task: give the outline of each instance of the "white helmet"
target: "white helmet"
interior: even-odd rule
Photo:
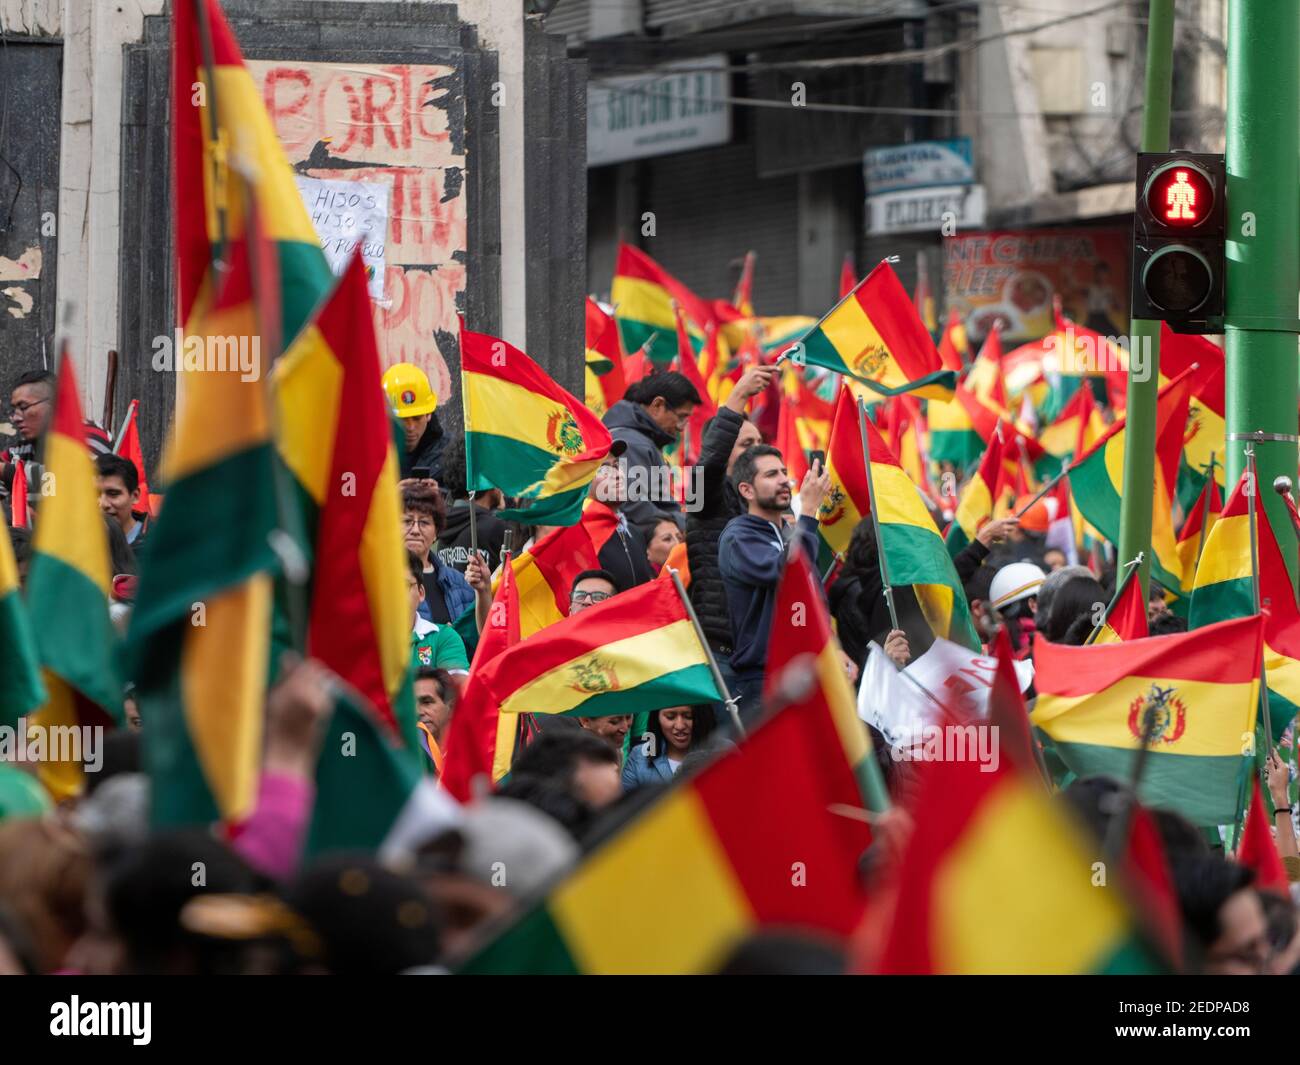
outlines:
[[[1007,565],[998,570],[991,583],[989,595],[991,606],[996,610],[1001,610],[1014,603],[1037,595],[1040,587],[1045,579],[1045,574],[1037,565],[1027,562],[1015,562]]]

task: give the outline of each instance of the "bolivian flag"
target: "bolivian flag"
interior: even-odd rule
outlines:
[[[1147,604],[1143,597],[1141,583],[1137,576],[1137,567],[1132,567],[1124,578],[1124,586],[1109,609],[1097,634],[1090,642],[1096,644],[1115,643],[1147,638],[1149,634]]]
[[[1262,501],[1256,502],[1260,597],[1264,615],[1264,661],[1272,735],[1278,740],[1300,707],[1300,616],[1289,574]],[[1243,473],[1217,522],[1209,532],[1193,583],[1189,623],[1194,630],[1230,618],[1247,616],[1256,612],[1251,557],[1251,531],[1247,491],[1248,471]]]
[[[788,685],[787,670],[800,668],[802,659],[812,671],[814,680],[804,698],[793,704],[809,715],[823,715],[834,728],[815,730],[827,743],[827,749],[818,752],[817,760],[838,771],[844,764],[852,769],[859,784],[862,802],[871,809],[881,810],[888,807],[887,793],[873,755],[869,735],[856,712],[856,698],[839,656],[840,646],[833,633],[819,579],[803,551],[792,552],[778,587],[764,676],[764,698],[777,699]]]
[[[1094,380],[1103,381],[1110,404],[1118,411],[1125,406],[1129,353],[1102,335],[1065,317],[1061,312],[1058,298],[1054,307],[1055,327],[1053,333],[1022,348],[1035,348],[1041,353],[1042,372],[1051,389],[1042,403],[1040,413],[1044,419],[1053,420],[1066,406],[1080,387]]]
[[[970,415],[963,404],[955,398],[948,402],[932,401],[928,403],[926,412],[930,431],[930,457],[936,463],[949,462],[959,470],[965,470],[977,461],[985,447],[985,442],[977,431]]]
[[[1105,432],[1106,426],[1096,406],[1091,388],[1078,390],[1053,422],[1042,429],[1038,437],[1038,443],[1046,453],[1064,464],[1071,458],[1082,457]]]
[[[587,405],[599,418],[615,403],[622,398],[627,386],[624,375],[623,361],[619,346],[617,327],[613,318],[607,315],[594,300],[588,297],[586,301],[585,338],[585,397]]]
[[[872,968],[882,974],[1006,975],[1127,974],[1166,971],[1164,965],[1120,886],[1120,869],[1113,870],[1106,888],[1095,887],[1088,874],[1100,857],[1098,846],[1058,800],[1051,799],[1036,781],[1004,760],[991,773],[973,760],[924,763],[916,826],[898,870],[898,904],[881,955]]]
[[[568,616],[572,583],[580,572],[600,567],[598,554],[617,529],[618,518],[607,504],[589,499],[577,524],[553,530],[514,559],[510,566],[518,591],[519,613],[521,637],[526,638]],[[499,574],[493,588],[499,591],[500,578]]]
[[[1182,594],[1189,605],[1201,552],[1221,514],[1223,505],[1216,480],[1206,476],[1201,492],[1186,517],[1177,538],[1177,552],[1182,568]]]
[[[959,311],[954,307],[949,310],[948,318],[939,343],[938,350],[943,367],[960,374],[965,366],[965,357],[969,349],[969,340]]]
[[[1215,461],[1215,478],[1220,490],[1226,491],[1225,355],[1222,349],[1202,336],[1176,334],[1162,322],[1160,345],[1160,381],[1162,385],[1194,365],[1198,367],[1197,382],[1190,401],[1183,448],[1184,476],[1180,478],[1179,497],[1186,510],[1197,487],[1197,475],[1203,476],[1213,454]]]
[[[474,690],[480,683],[480,667],[521,641],[520,604],[512,567],[508,564],[503,567],[487,620],[475,650],[468,683],[452,718],[446,743],[446,752],[440,782],[461,803],[473,799],[473,780],[481,776],[495,784],[511,764],[519,723],[518,715],[502,715],[497,704],[477,696]],[[494,775],[494,766],[500,765],[503,771]]]
[[[167,497],[153,528],[128,636],[142,717],[150,723],[145,761],[150,775],[154,824],[170,826],[241,822],[254,810],[262,753],[262,726],[270,656],[273,577],[280,567],[271,545],[277,524],[271,435],[266,384],[259,379],[243,380],[237,370],[186,372],[178,382],[179,400],[175,428],[162,465]],[[215,302],[190,331],[196,337],[258,339],[246,243],[236,247]]]
[[[1138,794],[1146,805],[1173,809],[1202,826],[1229,824],[1236,818],[1241,774],[1250,767],[1246,755],[1253,751],[1264,621],[1255,614],[1183,634],[1099,646],[1073,647],[1050,643],[1039,636],[1034,643],[1035,682],[1039,695],[1031,720],[1050,737],[1064,763],[1079,776],[1102,773],[1129,780],[1148,708],[1155,707],[1157,727]]]
[[[898,277],[887,262],[882,262],[848,295],[842,298],[795,347],[794,359],[855,377],[882,396],[914,391],[920,398],[947,400],[952,397],[957,374],[944,368],[929,332],[925,328]]]
[[[329,480],[338,489],[327,493],[317,522],[314,576],[307,640],[307,653],[329,667],[369,702],[392,739],[403,738],[412,757],[417,756],[416,716],[409,674],[411,629],[409,598],[406,593],[407,554],[400,525],[401,504],[397,486],[398,465],[380,378],[380,366],[364,264],[358,252],[312,325],[339,365],[341,394],[348,400],[348,415],[337,422]]]
[[[476,679],[482,683],[481,691],[498,704],[502,714],[532,713],[584,717],[630,714],[673,706],[712,702],[721,699],[710,670],[708,653],[700,641],[673,584],[653,580],[567,618],[526,639],[482,667]]]
[[[785,708],[759,726],[739,746],[695,774],[682,774],[666,793],[616,835],[599,845],[572,874],[480,951],[460,970],[465,973],[572,974],[689,974],[714,972],[743,939],[765,928],[801,928],[843,942],[858,925],[867,905],[856,866],[872,837],[863,822],[832,812],[833,808],[861,808],[862,802],[848,752],[849,739],[816,696]],[[691,904],[668,923],[631,916],[652,914],[669,897],[691,898]]]
[[[499,487],[505,494],[533,501],[527,509],[499,511],[502,520],[519,520],[533,524],[570,525],[577,521],[591,481],[613,442],[607,427],[580,401],[558,385],[528,356],[500,339],[462,329],[460,338],[468,487],[472,491]]]
[[[976,472],[963,487],[954,518],[946,537],[947,550],[954,557],[974,541],[980,528],[993,516],[994,505],[1001,496],[1006,480],[1002,431],[1006,427],[1001,424],[988,446]]]
[[[219,256],[223,219],[226,242],[238,244],[248,240],[246,210],[231,178],[231,165],[240,165],[251,177],[257,212],[273,245],[272,261],[279,265],[278,289],[282,294],[282,318],[276,333],[287,342],[296,336],[334,280],[256,85],[244,65],[239,46],[216,0],[190,0],[172,5],[172,120],[174,231],[177,260],[178,321],[189,331],[194,312],[213,297],[212,264]],[[214,80],[210,85],[201,47],[200,19],[205,20],[210,37]],[[216,108],[217,140],[210,138],[211,109]]]
[[[1157,398],[1155,483],[1153,509],[1151,574],[1172,594],[1183,586],[1172,517],[1172,503],[1190,395],[1196,382],[1193,370],[1189,369],[1160,390]],[[1123,478],[1126,419],[1120,418],[1089,452],[1075,460],[1068,473],[1075,506],[1082,518],[1113,543],[1119,543],[1121,501]]]
[[[872,475],[890,584],[912,586],[921,609],[935,635],[961,643],[974,651],[981,647],[974,632],[966,597],[938,530],[918,488],[909,479],[873,424],[866,420]],[[819,533],[830,554],[844,554],[856,523],[872,514],[857,407],[847,387],[841,390],[827,456],[831,487],[818,512]]]
[[[48,695],[41,677],[36,644],[20,589],[19,576],[10,538],[6,530],[0,529],[0,725],[16,726],[18,719],[46,702]]]
[[[711,307],[645,253],[625,243],[620,243],[611,292],[623,350],[633,353],[649,343],[647,354],[655,363],[666,364],[676,356],[675,319],[672,304],[674,300],[681,305],[688,319],[692,345],[697,352],[703,347],[705,325],[714,316]]]
[[[117,663],[118,638],[108,610],[112,575],[104,518],[98,508],[95,467],[86,446],[83,418],[71,359],[65,354],[60,363],[51,422],[44,443],[44,468],[53,491],[42,500],[33,541],[33,553],[26,589],[32,628],[48,700],[26,722],[43,728],[78,727],[110,727],[123,721],[122,686]],[[39,778],[56,802],[79,795],[84,784],[82,766],[74,762],[42,761]],[[32,697],[41,694],[39,681],[29,677],[22,685],[27,710]],[[21,643],[12,650],[27,652]],[[14,600],[13,590],[4,598]]]

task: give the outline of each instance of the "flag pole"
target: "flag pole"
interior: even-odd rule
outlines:
[[[739,737],[744,740],[746,734],[736,706],[736,698],[732,696],[721,673],[718,664],[676,568],[670,566],[668,571],[676,591],[684,607],[699,641],[705,652],[711,673],[716,686],[723,697],[724,704]]]
[[[1248,441],[1244,450],[1248,474],[1247,493],[1249,516],[1253,598],[1255,613],[1260,614],[1262,609],[1258,555],[1258,536],[1256,499],[1258,483],[1254,444]],[[1266,747],[1265,766],[1267,763],[1267,754],[1272,753],[1274,742],[1271,722],[1265,663],[1261,656],[1260,669],[1260,698]]]
[[[1134,760],[1130,777],[1128,794],[1121,796],[1121,808],[1109,825],[1103,844],[1103,853],[1109,861],[1114,862],[1121,858],[1126,842],[1129,838],[1134,808],[1138,802],[1138,791],[1146,766],[1155,735],[1158,717],[1157,711],[1166,703],[1174,690],[1173,686],[1163,690],[1153,685],[1154,698],[1148,698],[1143,714],[1140,744]]]
[[[1054,477],[1041,489],[1036,493],[1022,509],[1013,516],[1018,519],[1024,515],[1029,509],[1053,489],[1069,472],[1068,468],[1063,470]]]
[[[869,507],[873,524],[877,546],[878,560],[884,594],[893,630],[900,629],[889,576],[883,538],[872,474],[866,426],[866,402],[859,396],[857,403],[860,436],[869,494]]]
[[[224,154],[221,150],[217,102],[217,91],[214,54],[206,0],[193,0],[204,70],[207,80],[208,98],[205,102],[208,116],[209,133],[212,144],[212,187],[219,246],[225,254],[227,235],[226,208],[224,202],[227,185],[222,179],[221,170]],[[220,257],[214,255],[214,266]]]
[[[1101,621],[1094,628],[1085,643],[1086,646],[1094,643],[1097,637],[1109,618],[1115,606],[1133,574],[1143,561],[1144,553],[1140,551],[1136,558],[1125,564],[1125,573],[1119,582]]]

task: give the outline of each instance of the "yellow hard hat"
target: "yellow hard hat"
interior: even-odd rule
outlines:
[[[417,417],[433,412],[437,405],[437,398],[425,373],[415,365],[408,363],[401,363],[391,366],[384,374],[382,380],[384,391],[399,418]]]

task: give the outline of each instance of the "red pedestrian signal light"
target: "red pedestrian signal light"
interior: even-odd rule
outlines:
[[[1131,307],[1133,319],[1164,320],[1175,333],[1202,333],[1222,332],[1226,243],[1225,236],[1227,178],[1224,155],[1173,151],[1160,153],[1141,153],[1137,156]]]
[[[1215,190],[1209,177],[1196,165],[1175,162],[1166,165],[1152,174],[1147,186],[1147,204],[1152,218],[1167,226],[1177,228],[1193,228],[1199,225],[1210,215],[1214,206]]]

